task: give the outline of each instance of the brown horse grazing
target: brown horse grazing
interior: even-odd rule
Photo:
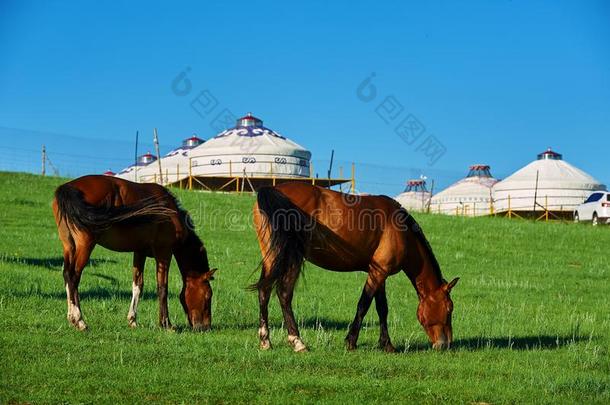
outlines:
[[[176,258],[183,280],[183,286],[180,299],[190,325],[194,329],[209,329],[211,322],[211,307],[212,291],[209,281],[213,279],[214,269],[210,270],[205,247],[190,225],[188,213],[180,207],[174,196],[162,186],[155,184],[139,184],[109,176],[85,176],[64,184],[57,188],[53,202],[54,214],[63,248],[64,266],[63,271],[68,303],[68,319],[78,330],[85,330],[87,326],[82,318],[78,289],[82,272],[96,243],[110,250],[133,253],[133,271],[132,298],[128,315],[129,325],[135,328],[138,302],[143,291],[143,274],[146,257],[156,258],[157,290],[160,305],[159,322],[162,328],[171,328],[167,304],[168,273],[172,255]]]
[[[305,259],[324,269],[341,272],[354,271],[366,271],[368,276],[346,339],[347,349],[355,349],[362,322],[374,297],[380,322],[380,346],[387,352],[395,352],[388,333],[387,322],[388,309],[385,288],[386,278],[402,270],[409,277],[419,296],[417,316],[435,349],[448,348],[452,341],[451,319],[453,304],[449,294],[459,278],[447,283],[442,277],[439,265],[421,229],[413,218],[394,200],[385,196],[354,196],[306,184],[294,182],[260,189],[254,209],[254,220],[263,259],[260,279],[253,287],[258,288],[260,311],[259,339],[262,350],[271,348],[268,326],[268,304],[271,291],[276,288],[288,333],[288,341],[296,352],[306,350],[295,321],[291,305],[294,287]]]

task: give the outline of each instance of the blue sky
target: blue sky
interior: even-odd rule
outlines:
[[[117,170],[132,161],[135,130],[149,143],[156,126],[166,151],[194,132],[204,138],[213,137],[212,116],[200,117],[188,104],[200,91],[207,90],[218,100],[217,113],[224,107],[238,116],[250,111],[264,120],[266,125],[312,150],[317,172],[325,173],[331,149],[335,149],[336,167],[356,161],[361,190],[394,194],[402,190],[405,179],[426,173],[442,188],[465,174],[470,163],[487,162],[498,177],[506,176],[535,158],[536,154],[552,145],[569,161],[608,184],[610,176],[607,154],[610,142],[610,3],[601,1],[565,2],[561,1],[401,2],[210,2],[155,4],[148,2],[41,2],[0,1],[0,149],[6,162],[23,151],[23,157],[13,162],[26,170],[39,167],[38,160],[28,165],[25,150],[38,150],[42,141],[48,144],[55,163],[81,159],[81,170]],[[409,145],[394,132],[397,123],[410,114],[426,129],[418,140]],[[418,145],[432,135],[446,151],[433,165]],[[193,91],[182,98],[172,92],[172,80],[187,68]],[[375,99],[366,103],[357,96],[358,86],[374,72]],[[393,97],[396,119],[387,124],[380,115],[387,97]]]

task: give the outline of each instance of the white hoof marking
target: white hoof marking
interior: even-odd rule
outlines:
[[[271,349],[271,343],[269,337],[269,330],[265,327],[260,327],[258,330],[258,334],[260,341],[260,349],[263,350],[267,350]]]
[[[288,337],[288,341],[293,348],[294,352],[303,352],[307,351],[307,348],[299,336],[289,335]]]
[[[128,315],[129,327],[136,327],[137,309],[139,301],[140,293],[140,288],[136,283],[132,282],[132,298],[129,309]]]

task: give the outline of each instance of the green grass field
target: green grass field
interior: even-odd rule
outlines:
[[[496,218],[467,219],[430,215],[416,215],[432,244],[446,278],[462,277],[453,292],[455,348],[442,354],[432,351],[415,315],[417,296],[403,273],[388,279],[390,334],[400,353],[387,355],[377,349],[378,323],[374,308],[368,313],[356,352],[346,352],[343,342],[365,279],[365,273],[337,274],[308,265],[295,293],[294,309],[309,353],[294,354],[288,346],[277,299],[272,300],[270,315],[274,350],[267,352],[258,351],[258,296],[244,289],[258,277],[255,270],[260,255],[249,217],[254,197],[181,191],[175,191],[194,218],[209,253],[211,265],[219,268],[214,284],[213,331],[206,333],[190,333],[177,297],[182,283],[174,262],[170,277],[170,316],[177,330],[170,332],[159,329],[153,262],[148,259],[144,296],[139,309],[139,329],[129,329],[126,318],[131,292],[131,256],[96,248],[80,285],[82,311],[90,329],[82,334],[68,325],[62,274],[61,246],[57,236],[50,205],[53,192],[62,179],[0,172],[0,403],[164,402],[254,402],[273,403],[282,402],[553,403],[610,403],[610,228],[558,223],[536,223]]]

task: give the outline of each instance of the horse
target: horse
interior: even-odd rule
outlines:
[[[52,205],[59,236],[63,246],[63,274],[67,297],[68,311],[67,317],[70,323],[79,330],[88,329],[81,312],[78,288],[82,273],[94,248],[98,244],[110,250],[122,252],[133,252],[133,270],[132,297],[127,318],[130,327],[137,327],[137,307],[143,291],[143,274],[146,257],[156,259],[156,276],[159,305],[159,325],[163,328],[172,328],[167,307],[168,275],[172,254],[176,259],[183,281],[180,300],[192,330],[208,330],[211,325],[211,311],[212,289],[210,284],[216,269],[210,269],[206,250],[203,243],[194,231],[188,212],[182,208],[176,198],[165,188],[157,184],[140,184],[113,177],[100,175],[89,175],[67,182],[56,189]]]
[[[258,291],[260,315],[258,333],[260,349],[271,349],[268,324],[268,307],[271,291],[276,289],[288,335],[288,341],[295,352],[307,351],[307,347],[301,339],[292,308],[293,289],[306,260],[324,269],[339,272],[364,271],[368,276],[358,303],[356,314],[345,339],[348,350],[355,350],[362,322],[374,298],[379,319],[380,329],[379,345],[385,352],[395,352],[388,331],[387,321],[388,309],[385,287],[386,278],[402,270],[410,280],[419,298],[417,317],[434,349],[449,348],[453,339],[451,322],[453,305],[449,294],[460,278],[447,282],[441,274],[440,267],[422,230],[413,217],[394,200],[386,196],[354,196],[300,182],[290,182],[271,187],[260,188],[253,209],[253,219],[262,257],[260,278],[251,288]]]

